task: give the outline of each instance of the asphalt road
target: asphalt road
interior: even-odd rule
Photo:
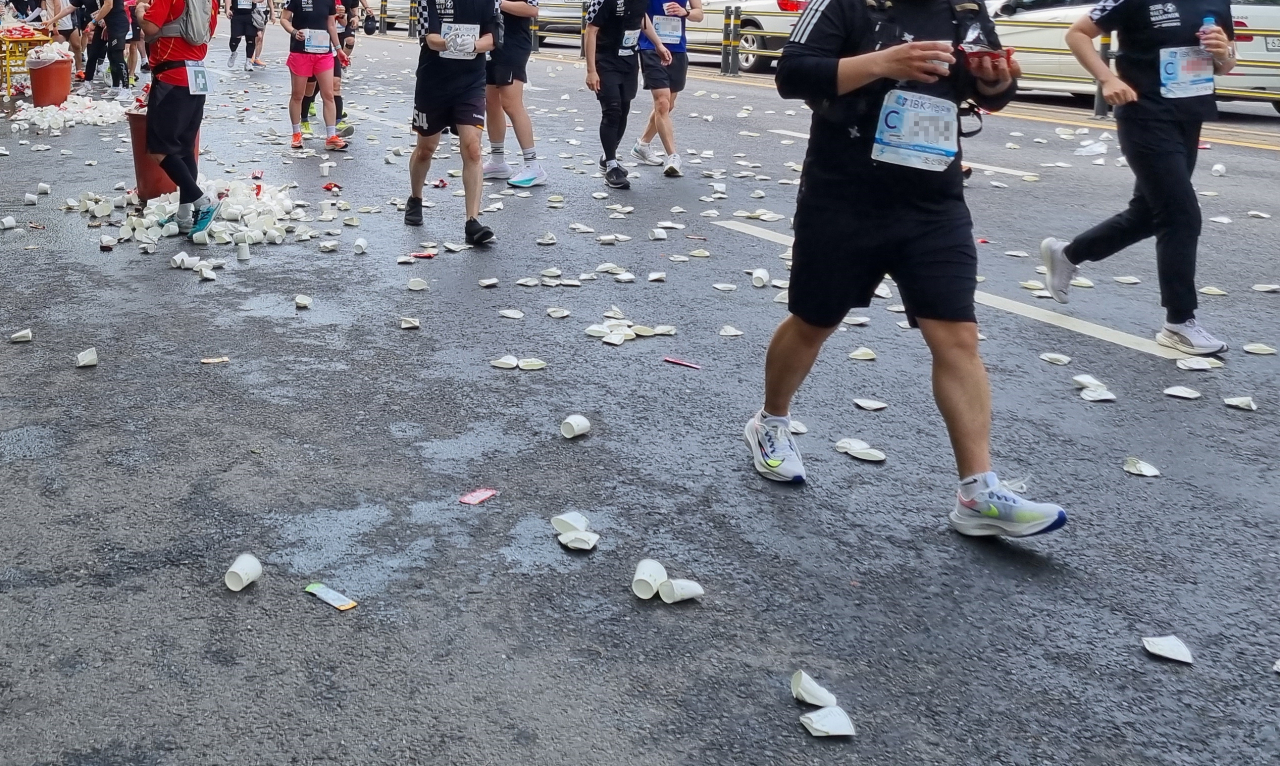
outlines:
[[[757,80],[696,79],[677,107],[681,146],[715,153],[675,181],[642,167],[631,191],[593,200],[597,110],[571,60],[538,60],[528,98],[552,182],[484,217],[500,237],[492,247],[398,265],[422,241],[462,241],[462,200],[435,189],[425,228],[405,229],[388,200],[407,195],[406,165],[383,162],[391,146],[406,146],[413,48],[362,37],[346,98],[360,129],[330,178],[267,139],[268,127],[285,134],[283,40],[272,38],[267,71],[222,77],[204,132],[202,168],[213,180],[245,179],[254,168],[316,206],[333,179],[353,206],[379,206],[329,254],[314,242],[254,246],[252,260],[170,239],[148,256],[127,243],[103,254],[85,216],[58,210],[60,199],[133,182],[123,125],[69,128],[61,137],[0,133],[0,211],[25,225],[0,233],[0,333],[33,328],[33,344],[0,344],[0,764],[122,764],[895,764],[1273,764],[1280,755],[1277,726],[1280,475],[1280,361],[1239,351],[1244,342],[1280,347],[1280,296],[1249,289],[1280,280],[1276,225],[1247,211],[1279,213],[1276,122],[1231,117],[1218,125],[1197,177],[1206,214],[1233,220],[1205,225],[1198,282],[1228,293],[1202,299],[1201,319],[1233,345],[1222,369],[1192,373],[1141,349],[1161,320],[1151,242],[1083,272],[1095,283],[1064,306],[1029,297],[1036,259],[1006,256],[1051,234],[1068,237],[1124,206],[1133,180],[1128,169],[1073,155],[1054,127],[1106,128],[1059,103],[1021,102],[966,144],[966,160],[1015,172],[975,171],[969,193],[981,246],[983,293],[1080,321],[1064,327],[986,304],[978,311],[995,392],[994,455],[1004,478],[1031,476],[1029,494],[1067,506],[1073,519],[1061,533],[1022,542],[961,539],[945,525],[955,479],[948,444],[929,391],[927,350],[881,299],[831,341],[794,406],[811,483],[779,487],[757,476],[741,439],[742,424],[760,404],[762,352],[786,308],[742,272],[763,266],[782,279],[787,222],[744,221],[765,233],[725,229],[735,210],[793,212],[792,163],[803,160],[808,114]],[[852,740],[815,740],[804,731],[787,679],[802,668],[835,693],[859,729]],[[706,587],[703,600],[675,605],[637,600],[627,588],[634,563],[648,555]],[[614,305],[640,325],[675,324],[679,334],[607,346],[582,332]],[[552,266],[574,276],[607,261],[630,267],[638,281],[527,288],[513,284]],[[602,542],[590,555],[561,550],[546,519],[572,509],[588,515]],[[222,586],[222,571],[243,550],[263,559],[263,579],[237,594]],[[166,266],[178,250],[232,259],[214,283]],[[1179,666],[1144,655],[1139,639],[1170,634],[1185,640],[1197,663]],[[861,438],[888,453],[884,464],[858,463],[833,449],[843,437]],[[1119,401],[1085,403],[1069,379],[1084,372],[1103,379]],[[340,613],[302,591],[320,580],[360,602]],[[507,354],[546,360],[543,371],[495,370],[488,361]],[[570,443],[557,424],[575,411],[592,419],[591,434]],[[706,203],[708,168],[727,168],[727,199]],[[1121,470],[1127,455],[1158,465],[1162,477],[1142,479]],[[667,218],[687,225],[665,242],[648,241],[646,231]],[[480,486],[501,492],[478,507],[457,500]],[[55,187],[32,208],[21,197],[43,180]],[[1249,395],[1258,411],[1228,410],[1221,398]],[[95,345],[102,362],[76,370],[75,354]],[[1161,394],[1176,384],[1204,393],[1192,402]],[[855,409],[854,396],[888,402],[880,413]],[[1039,360],[1049,350],[1073,357],[1065,368]],[[595,242],[605,231],[633,237],[614,247]],[[743,160],[768,180],[732,177]],[[879,354],[873,363],[848,359],[863,344]],[[608,218],[609,203],[635,206],[623,220]],[[1097,339],[1083,321],[1127,335]],[[430,292],[406,291],[411,276],[430,280]],[[420,317],[422,330],[399,330],[399,316]],[[370,240],[368,256],[350,253],[356,235]],[[549,229],[560,243],[540,248],[532,240]],[[662,363],[667,355],[702,365],[698,370]],[[702,246],[711,257],[667,260]]]

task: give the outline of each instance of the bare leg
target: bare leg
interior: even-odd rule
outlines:
[[[499,87],[494,85],[487,85],[486,90],[486,110],[487,132],[491,144],[500,145],[505,141],[506,123]]]
[[[464,183],[466,216],[469,219],[478,217],[483,186],[483,170],[481,162],[481,144],[482,128],[474,126],[458,125],[458,130],[463,166],[463,179]]]
[[[291,74],[291,91],[288,110],[291,125],[298,125],[301,121],[303,96],[307,87],[307,78]]]
[[[811,369],[826,339],[835,331],[836,327],[825,328],[812,325],[793,315],[789,315],[776,330],[767,353],[765,369],[765,411],[772,416],[788,416],[791,400]]]
[[[323,117],[326,127],[335,127],[337,120],[336,106],[334,100],[334,79],[332,69],[323,71],[317,72],[316,79],[318,90],[322,100],[323,108]]]
[[[956,460],[959,477],[964,478],[991,470],[989,447],[991,419],[991,395],[987,374],[978,350],[978,327],[974,323],[919,319],[920,328],[933,356],[932,373],[935,400],[947,426]]]
[[[676,147],[674,139],[674,128],[670,115],[676,101],[676,94],[667,89],[653,90],[654,106],[649,123],[641,140],[645,143],[650,143],[655,135],[660,135],[665,152],[669,155],[676,152]]]
[[[411,155],[409,164],[411,191],[411,196],[421,198],[426,178],[430,170],[432,158],[438,146],[440,139],[440,133],[432,136],[426,136],[418,135],[415,147]]]
[[[517,80],[510,85],[498,87],[502,111],[509,117],[512,129],[522,150],[533,148],[535,141],[532,124],[523,102],[523,84]]]

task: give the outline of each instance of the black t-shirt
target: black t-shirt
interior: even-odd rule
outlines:
[[[335,0],[289,0],[284,10],[292,13],[291,26],[296,30],[324,30],[319,34],[307,35],[318,45],[332,45],[327,33],[329,18],[336,14]],[[290,42],[290,53],[322,53],[326,52],[313,48],[308,50],[306,42],[291,35]]]
[[[227,0],[233,16],[251,16],[254,9],[254,4],[253,0]]]
[[[1162,49],[1199,48],[1198,31],[1208,17],[1225,30],[1228,39],[1234,39],[1231,11],[1228,0],[1178,0],[1174,2],[1153,2],[1149,0],[1103,0],[1090,11],[1090,18],[1103,30],[1116,32],[1118,36],[1117,72],[1121,79],[1135,90],[1139,96],[1138,101],[1116,107],[1117,119],[1209,120],[1217,117],[1216,101],[1214,95],[1168,98],[1161,95]]]
[[[417,73],[417,92],[422,96],[418,100],[447,101],[476,90],[484,91],[486,55],[480,52],[469,58],[453,58],[431,49],[423,43]],[[427,20],[426,34],[436,34],[448,37],[450,31],[474,37],[477,41],[486,34],[497,35],[500,21],[496,0],[421,0],[419,17]]]
[[[871,159],[877,130],[890,89],[918,93],[956,103],[972,98],[981,106],[992,110],[1002,108],[1013,96],[1016,86],[995,97],[980,96],[958,50],[949,76],[934,83],[875,81],[837,100],[836,73],[839,59],[867,49],[873,22],[863,0],[832,0],[810,3],[784,49],[777,75],[777,88],[784,98],[802,98],[815,107],[800,193],[805,203],[847,213],[850,209],[928,218],[967,218],[958,136],[956,157],[941,172]],[[938,40],[960,43],[968,31],[959,29],[950,0],[896,0],[890,20],[898,27],[893,34],[904,42]],[[977,24],[990,48],[1000,49],[1001,44],[983,3],[978,3]],[[828,118],[819,104],[829,99],[846,108],[853,124]],[[976,128],[975,118],[966,118],[960,128]],[[863,106],[860,113],[853,105],[858,98]]]
[[[525,62],[531,54],[533,41],[532,24],[533,19],[529,17],[517,16],[502,11],[503,34],[502,45],[491,55],[495,61],[510,61],[514,63]],[[533,6],[538,8],[538,0],[521,0]]]
[[[638,49],[639,40],[648,8],[648,0],[591,0],[586,19],[587,23],[598,28],[596,40],[596,60],[603,58],[635,57]]]
[[[122,0],[117,0],[104,18],[105,25],[111,34],[118,34],[127,32],[129,25],[128,17]],[[103,4],[100,0],[69,0],[70,4],[83,10],[85,15],[84,19],[86,24],[92,24],[91,15],[98,13]]]

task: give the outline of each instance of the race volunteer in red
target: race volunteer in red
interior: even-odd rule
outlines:
[[[1202,122],[1217,118],[1214,75],[1225,75],[1235,67],[1231,9],[1227,0],[1179,0],[1161,3],[1144,0],[1103,0],[1067,32],[1067,43],[1081,64],[1100,82],[1106,101],[1115,106],[1120,148],[1135,176],[1135,191],[1127,209],[1093,227],[1069,243],[1053,238],[1044,239],[1041,247],[1051,292],[1058,302],[1067,303],[1070,283],[1080,263],[1099,261],[1154,235],[1161,300],[1166,316],[1156,342],[1189,354],[1206,355],[1226,351],[1228,346],[1199,324],[1194,314],[1198,306],[1195,278],[1198,238],[1201,231],[1201,212],[1192,183]],[[1093,40],[1105,31],[1119,33],[1118,73],[1113,73],[1094,48]]]
[[[148,99],[147,150],[179,189],[179,207],[175,219],[180,231],[193,235],[205,229],[214,218],[220,205],[202,192],[198,182],[198,164],[195,143],[202,122],[206,97],[210,90],[211,78],[204,66],[208,42],[217,27],[218,0],[154,0],[149,3],[139,2],[137,9],[142,18],[141,27],[149,46],[149,58],[153,80]],[[204,27],[207,17],[207,35]]]

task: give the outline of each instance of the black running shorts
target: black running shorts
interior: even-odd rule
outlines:
[[[683,52],[672,52],[673,62],[668,66],[663,66],[656,51],[641,48],[640,53],[645,90],[667,89],[675,93],[683,91],[685,87],[688,69],[688,55]]]
[[[206,96],[191,94],[186,86],[179,86],[153,79],[148,102],[147,139],[147,150],[148,154],[184,155],[192,152],[202,121]]]
[[[530,54],[526,52],[522,55],[509,56],[505,54],[499,57],[490,59],[486,64],[486,81],[488,85],[499,86],[511,85],[516,81],[523,83],[528,83],[527,70],[527,64]]]
[[[912,327],[918,318],[976,323],[974,305],[977,271],[977,252],[967,208],[958,209],[952,217],[923,220],[895,219],[889,210],[883,216],[837,209],[840,206],[804,205],[802,200],[797,206],[789,294],[789,312],[815,327],[836,327],[851,309],[869,307],[876,288],[886,275],[893,278]]]
[[[256,39],[258,29],[253,23],[253,18],[251,13],[235,14],[231,17],[230,24],[230,36],[232,40],[242,37],[252,40]]]
[[[424,136],[431,136],[439,134],[446,128],[451,128],[455,134],[458,125],[469,125],[481,128],[485,126],[486,102],[484,90],[482,89],[452,99],[435,102],[415,104],[412,120],[413,130]]]
[[[597,54],[596,69],[601,81],[601,87],[597,97],[600,102],[619,101],[626,103],[632,101],[638,92],[638,84],[639,56],[634,55],[628,56],[604,55]]]

